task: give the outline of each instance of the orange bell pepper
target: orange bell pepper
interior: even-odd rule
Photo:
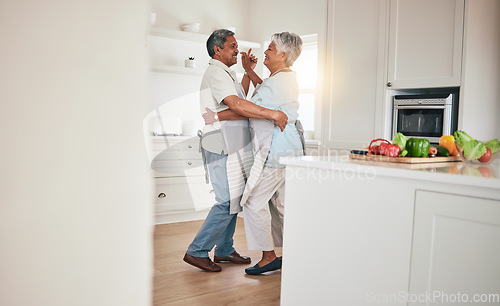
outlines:
[[[441,136],[439,141],[439,145],[446,148],[450,152],[450,156],[456,156],[458,155],[458,151],[455,144],[455,140],[453,135],[444,135],[442,136]]]

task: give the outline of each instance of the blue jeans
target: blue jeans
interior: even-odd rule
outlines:
[[[233,241],[233,236],[236,224],[237,214],[229,214],[230,206],[230,198],[226,167],[227,155],[213,153],[205,150],[205,154],[211,182],[214,190],[216,202],[210,211],[192,243],[190,244],[186,253],[192,256],[199,257],[208,257],[208,253],[215,245],[216,247],[213,255],[221,257],[227,256],[234,252]]]

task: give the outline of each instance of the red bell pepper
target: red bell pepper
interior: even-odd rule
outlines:
[[[369,145],[368,150],[371,154],[380,155],[380,145],[373,145],[373,143],[380,142],[388,144],[390,144],[390,142],[388,140],[384,139],[375,139],[371,141]]]
[[[380,154],[385,156],[392,157],[398,157],[401,152],[401,148],[397,145],[389,144],[391,143],[385,143],[385,142],[380,144]]]

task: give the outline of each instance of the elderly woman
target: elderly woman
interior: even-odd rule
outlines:
[[[256,275],[281,268],[281,258],[277,257],[273,247],[282,247],[282,237],[284,205],[285,166],[279,163],[279,158],[287,156],[302,156],[304,147],[301,124],[297,121],[299,104],[298,99],[298,87],[295,74],[290,67],[302,51],[302,40],[298,35],[286,32],[273,35],[265,53],[264,65],[270,70],[270,77],[263,81],[253,70],[256,59],[249,53],[242,53],[243,67],[256,88],[251,101],[256,104],[270,109],[283,111],[288,117],[289,121],[283,132],[270,121],[263,119],[250,119],[250,125],[253,131],[254,160],[241,202],[243,208],[248,250],[262,250],[262,258],[255,266],[245,269],[246,274]],[[217,113],[219,120],[228,120],[240,118],[228,110]],[[208,114],[205,119],[211,121]]]

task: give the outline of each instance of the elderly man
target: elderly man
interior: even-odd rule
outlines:
[[[253,159],[248,118],[271,119],[282,131],[286,126],[288,118],[283,112],[264,108],[245,100],[249,88],[250,80],[246,74],[243,78],[241,84],[237,80],[235,72],[228,68],[237,63],[238,45],[233,32],[228,30],[215,30],[207,40],[207,50],[211,59],[202,80],[200,95],[201,109],[204,114],[207,109],[214,112],[231,109],[234,113],[231,121],[218,121],[205,126],[201,140],[202,151],[216,198],[215,203],[193,241],[189,246],[184,257],[185,262],[203,270],[213,272],[220,272],[223,268],[215,263],[226,262],[244,264],[250,264],[251,258],[239,255],[233,247],[233,236],[235,229],[237,214],[241,210],[240,201]],[[208,253],[215,245],[214,262],[209,258]]]

